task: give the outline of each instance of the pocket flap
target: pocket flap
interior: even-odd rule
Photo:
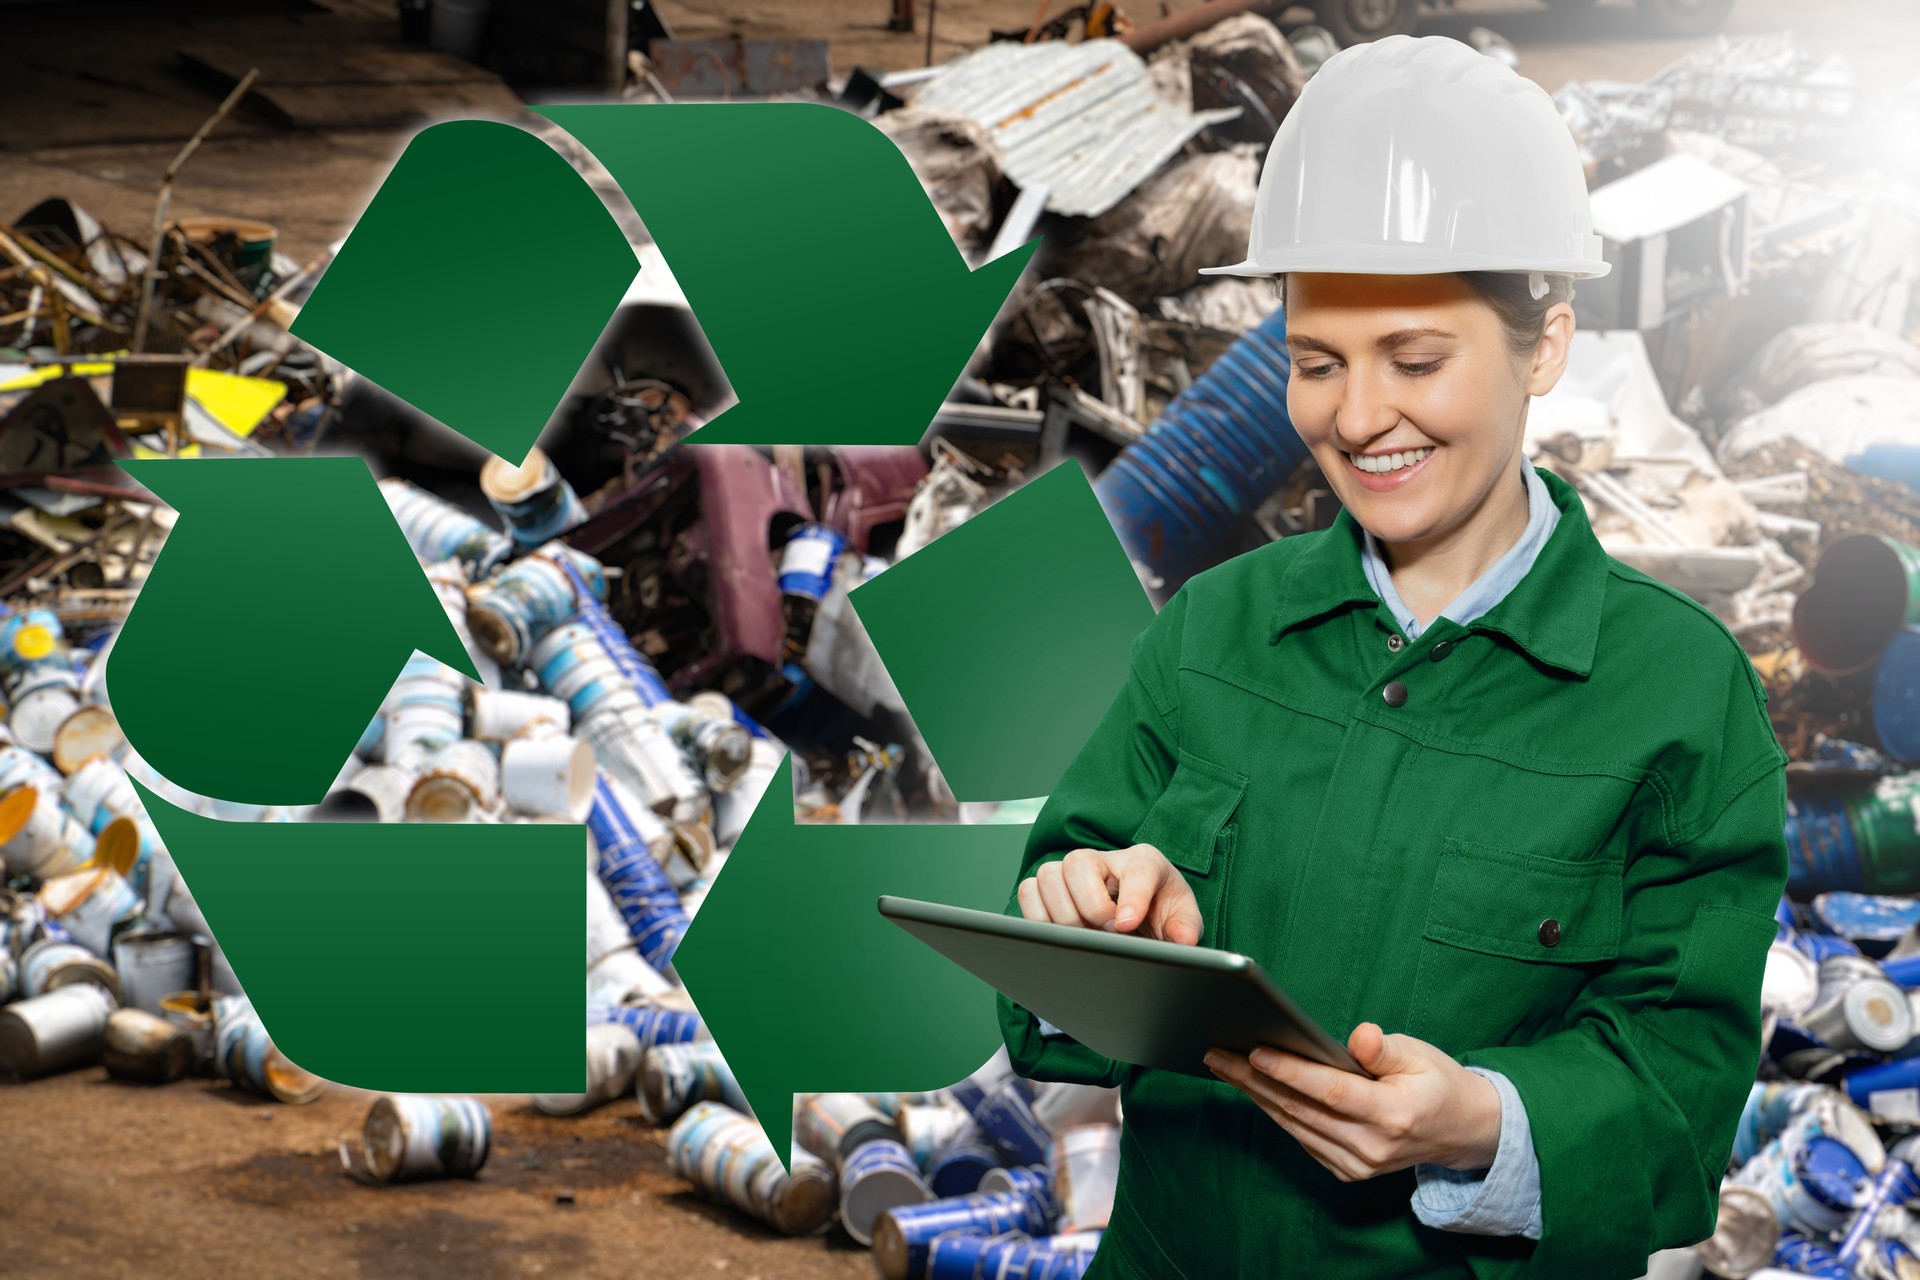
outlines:
[[[1622,916],[1623,872],[1618,864],[1606,861],[1575,861],[1504,849],[1448,836],[1435,875],[1425,937],[1479,951],[1521,959],[1557,962],[1588,962],[1618,958]],[[1541,929],[1548,919],[1557,924],[1557,939],[1549,946]]]
[[[1134,842],[1156,846],[1175,866],[1205,876],[1211,869],[1215,845],[1220,832],[1243,798],[1248,782],[1247,776],[1195,755],[1183,748],[1177,750],[1177,764],[1165,790],[1149,810],[1133,838]]]

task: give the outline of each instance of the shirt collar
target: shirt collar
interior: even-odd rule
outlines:
[[[1561,516],[1528,572],[1498,604],[1468,625],[1467,630],[1490,630],[1505,635],[1534,658],[1583,678],[1590,675],[1604,597],[1608,558],[1593,533],[1577,489],[1551,471],[1535,468]],[[1293,558],[1269,622],[1270,642],[1275,642],[1291,627],[1349,603],[1378,603],[1380,598],[1368,582],[1363,562],[1365,530],[1344,506],[1331,526]]]

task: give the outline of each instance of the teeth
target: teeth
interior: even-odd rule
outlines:
[[[1349,453],[1349,458],[1358,469],[1377,474],[1385,474],[1419,462],[1431,453],[1433,446],[1416,450],[1399,452],[1375,457],[1367,457]]]

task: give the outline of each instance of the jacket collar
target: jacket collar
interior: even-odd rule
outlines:
[[[1585,679],[1591,673],[1608,573],[1608,558],[1594,534],[1577,489],[1549,470],[1536,468],[1562,517],[1526,574],[1498,604],[1468,625],[1467,630],[1491,630],[1506,636],[1536,659]],[[1330,527],[1295,556],[1284,579],[1268,626],[1271,644],[1290,628],[1348,603],[1378,603],[1380,598],[1367,580],[1362,559],[1364,528],[1343,506]]]

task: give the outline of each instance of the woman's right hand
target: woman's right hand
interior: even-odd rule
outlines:
[[[1074,849],[1058,860],[1042,864],[1034,875],[1019,882],[1017,897],[1024,918],[1126,933],[1138,930],[1146,936],[1191,945],[1200,940],[1202,920],[1194,893],[1178,869],[1153,845],[1137,844],[1116,850]]]

